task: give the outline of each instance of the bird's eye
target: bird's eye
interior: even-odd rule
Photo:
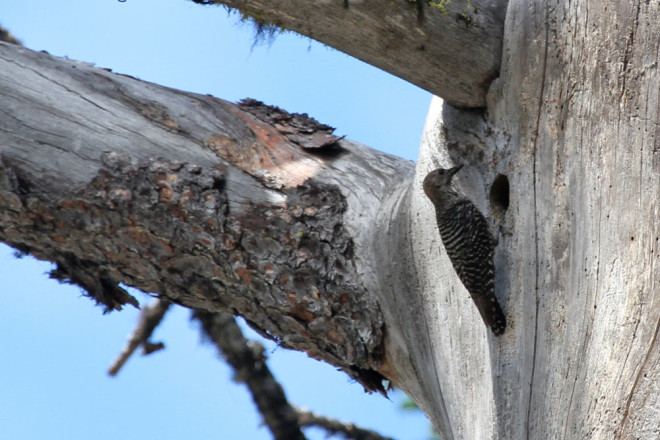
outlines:
[[[443,175],[444,175],[444,170],[438,170],[438,174]]]

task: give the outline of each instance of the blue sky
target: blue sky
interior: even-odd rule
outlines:
[[[268,431],[259,425],[259,417],[244,386],[232,383],[230,372],[211,346],[201,344],[197,327],[188,320],[188,311],[181,309],[170,312],[155,336],[166,343],[167,349],[152,356],[132,358],[117,378],[110,378],[104,373],[123,345],[138,316],[133,308],[104,316],[77,288],[57,284],[45,275],[51,265],[28,258],[14,259],[10,248],[0,244],[0,348],[4,359],[0,364],[0,437],[19,439],[110,439],[123,438],[270,439]],[[0,3],[0,21],[30,48],[85,61],[169,87],[211,95],[235,101],[249,96],[291,111],[308,113],[320,121],[338,128],[335,133],[414,161],[431,95],[408,83],[319,44],[292,34],[279,35],[272,44],[253,47],[253,29],[218,7],[204,7],[182,0],[68,0],[23,0]],[[379,396],[368,395],[332,367],[307,358],[305,354],[279,349],[267,342],[271,367],[293,403],[403,439],[422,440],[429,434],[425,416],[400,412],[401,395],[394,394],[391,402]],[[309,431],[310,439],[325,438],[320,431]]]

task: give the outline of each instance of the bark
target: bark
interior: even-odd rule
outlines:
[[[381,202],[412,178],[412,164],[329,134],[330,129],[303,115],[294,115],[250,101],[237,105],[211,97],[180,92],[4,43],[0,47],[1,116],[0,121],[0,239],[21,250],[59,264],[54,276],[80,285],[109,310],[136,301],[121,288],[121,282],[191,308],[240,314],[265,336],[340,367],[368,389],[383,391],[379,370],[383,362],[385,323],[378,303],[379,279],[374,263],[374,245],[387,230],[376,222]]]
[[[484,107],[487,89],[493,78],[497,76],[500,64],[506,0],[435,1],[421,0],[416,1],[400,0],[391,1],[375,0],[265,0],[220,0],[216,1],[194,0],[203,3],[220,3],[239,10],[245,16],[252,17],[259,23],[274,25],[307,36],[404,79],[444,99],[455,107]]]

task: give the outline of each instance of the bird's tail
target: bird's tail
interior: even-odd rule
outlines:
[[[496,336],[502,335],[506,328],[506,318],[495,296],[490,294],[488,297],[477,299],[473,298],[485,324],[489,327]]]

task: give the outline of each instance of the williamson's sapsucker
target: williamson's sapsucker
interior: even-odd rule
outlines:
[[[425,193],[435,206],[437,222],[441,238],[449,258],[461,281],[471,296],[485,323],[497,335],[504,333],[506,326],[506,319],[494,293],[494,268],[493,257],[495,241],[489,230],[487,221],[472,202],[452,189],[451,182],[453,175],[461,169],[462,165],[447,169],[437,169],[429,173],[424,180],[423,187]]]

